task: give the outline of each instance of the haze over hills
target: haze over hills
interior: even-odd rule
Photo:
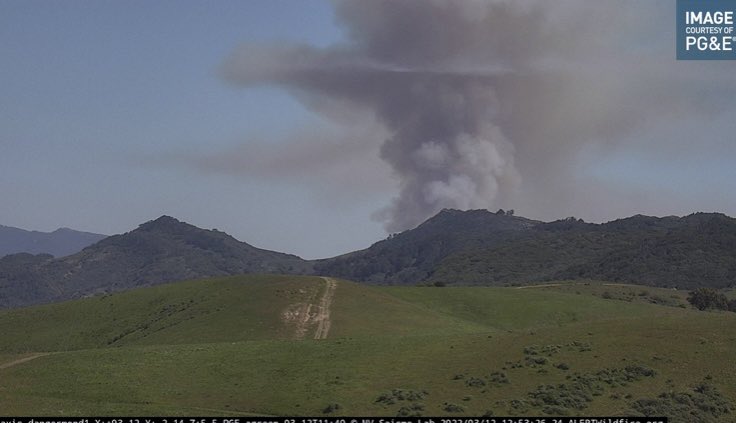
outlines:
[[[10,254],[18,253],[43,254],[50,254],[56,257],[60,257],[76,253],[80,251],[85,247],[104,239],[107,235],[78,231],[67,228],[60,228],[52,232],[30,231],[18,228],[0,225],[0,257]]]
[[[110,236],[76,254],[58,259],[45,255],[15,254],[0,259],[0,307],[12,307],[82,297],[90,294],[125,290],[141,286],[147,286],[187,279],[249,273],[310,273],[311,265],[297,256],[259,249],[216,230],[204,230],[167,216],[142,224],[133,231],[120,235]]]
[[[684,217],[651,217],[639,215],[602,224],[594,224],[571,218],[547,223],[528,219],[504,212],[444,210],[415,228],[389,237],[365,249],[329,259],[308,261],[293,255],[259,249],[216,230],[204,230],[167,216],[143,224],[131,232],[109,237],[71,256],[55,259],[48,255],[14,254],[0,259],[0,307],[16,307],[75,298],[188,279],[252,273],[297,274],[333,276],[366,283],[401,285],[429,284],[496,285],[530,284],[554,280],[596,279],[615,282],[690,289],[701,287],[732,287],[736,279],[736,220],[723,214],[698,213]]]

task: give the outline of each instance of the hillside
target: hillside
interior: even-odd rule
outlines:
[[[314,268],[316,273],[335,276],[369,283],[410,284],[425,280],[431,276],[442,259],[454,253],[476,248],[501,245],[520,236],[540,222],[520,217],[483,210],[464,211],[445,209],[416,228],[391,236],[387,239],[376,243],[366,249],[329,259],[317,261]]]
[[[594,224],[571,218],[547,223],[480,210],[465,211],[445,210],[418,227],[391,237],[364,250],[314,263],[317,273],[372,283],[407,285],[432,283],[474,285],[492,285],[524,284],[556,280],[592,279],[688,289],[704,286],[718,288],[733,286],[736,281],[736,220],[723,214],[699,213],[683,217],[652,217],[639,215],[602,224]]]
[[[736,281],[736,220],[721,214],[699,213],[680,218],[674,217],[660,218],[636,216],[599,225],[583,224],[561,227],[566,222],[537,225],[528,236],[494,247],[469,250],[447,257],[438,267],[429,280],[449,283],[490,285],[519,284],[556,280],[592,279],[686,289],[701,287],[723,288],[733,286]]]
[[[475,287],[377,287],[336,280],[328,304],[322,303],[330,285],[324,278],[297,276],[242,276],[168,284],[61,303],[0,311],[0,409],[13,416],[34,413],[65,416],[84,415],[375,415],[386,416],[415,414],[456,416],[503,415],[667,415],[672,423],[731,421],[736,412],[736,348],[736,314],[702,312],[675,307],[600,298],[586,293],[589,287],[567,284],[526,289]],[[294,309],[306,304],[313,306],[302,336],[292,317]],[[327,337],[315,339],[324,304],[331,323]],[[641,288],[617,287],[616,295],[639,295]],[[651,289],[652,295],[667,295],[668,290]]]
[[[76,253],[88,246],[105,238],[107,236],[93,233],[76,231],[68,228],[61,228],[51,232],[29,231],[17,228],[0,225],[0,257],[11,254],[19,253],[42,254],[49,254],[57,257],[61,257]]]
[[[24,353],[36,351],[67,351],[83,349],[146,345],[306,339],[314,337],[317,325],[312,321],[325,290],[325,280],[321,276],[245,275],[172,283],[63,302],[0,311],[0,353]],[[485,326],[433,312],[384,292],[368,289],[361,285],[346,281],[338,281],[337,301],[330,304],[332,328],[329,332],[334,336],[358,336],[454,333],[489,330]],[[302,307],[310,303],[312,319],[301,325]]]
[[[148,286],[174,281],[206,277],[250,273],[307,273],[310,268],[309,263],[296,256],[259,249],[216,230],[204,230],[167,216],[162,217],[141,225],[131,232],[106,238],[76,254],[56,259],[47,256],[11,255],[0,259],[0,307],[13,307],[83,297],[91,294],[120,291],[142,286]]]

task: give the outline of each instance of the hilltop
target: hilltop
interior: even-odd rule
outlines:
[[[76,253],[88,246],[105,238],[107,235],[78,231],[67,228],[60,228],[52,232],[30,231],[13,227],[5,226],[0,225],[0,257],[11,254],[19,253],[42,254],[49,254],[58,257],[64,256]]]
[[[56,259],[46,255],[33,256],[28,254],[11,255],[0,259],[0,307],[13,307],[83,297],[91,294],[120,291],[142,286],[148,286],[187,279],[249,273],[308,273],[311,265],[297,256],[260,249],[239,241],[223,232],[201,229],[168,216],[163,216],[155,220],[144,223],[134,230],[124,234],[111,236],[88,247],[79,253]]]

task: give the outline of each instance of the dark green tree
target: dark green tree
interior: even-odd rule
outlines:
[[[728,302],[728,310],[732,312],[736,312],[736,299],[733,299]]]
[[[728,301],[725,295],[712,288],[698,288],[698,289],[691,291],[688,297],[688,302],[699,310],[716,309],[724,310],[728,309]]]

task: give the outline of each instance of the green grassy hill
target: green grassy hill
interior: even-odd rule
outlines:
[[[290,303],[317,296],[323,284],[322,278],[314,277],[252,276],[248,277],[230,277],[170,284],[54,304],[0,311],[0,331],[3,342],[0,351],[18,352],[37,351],[57,351],[113,347],[128,345],[143,345],[224,342],[265,339],[289,339],[291,335],[288,326],[280,318],[281,313]]]
[[[30,414],[68,415],[95,414],[256,415],[390,415],[420,413],[427,415],[481,415],[490,411],[497,415],[587,415],[655,413],[669,415],[673,422],[734,421],[736,412],[736,314],[704,312],[650,303],[637,294],[630,301],[625,286],[569,285],[532,288],[489,288],[369,287],[338,280],[329,307],[329,332],[326,339],[314,339],[318,324],[307,322],[301,334],[288,312],[310,303],[313,316],[328,292],[326,280],[317,277],[245,276],[173,284],[71,302],[0,312],[0,412],[7,415]],[[40,352],[51,353],[14,365],[7,365]],[[667,294],[651,288],[648,297]],[[603,299],[601,289],[611,292]]]

